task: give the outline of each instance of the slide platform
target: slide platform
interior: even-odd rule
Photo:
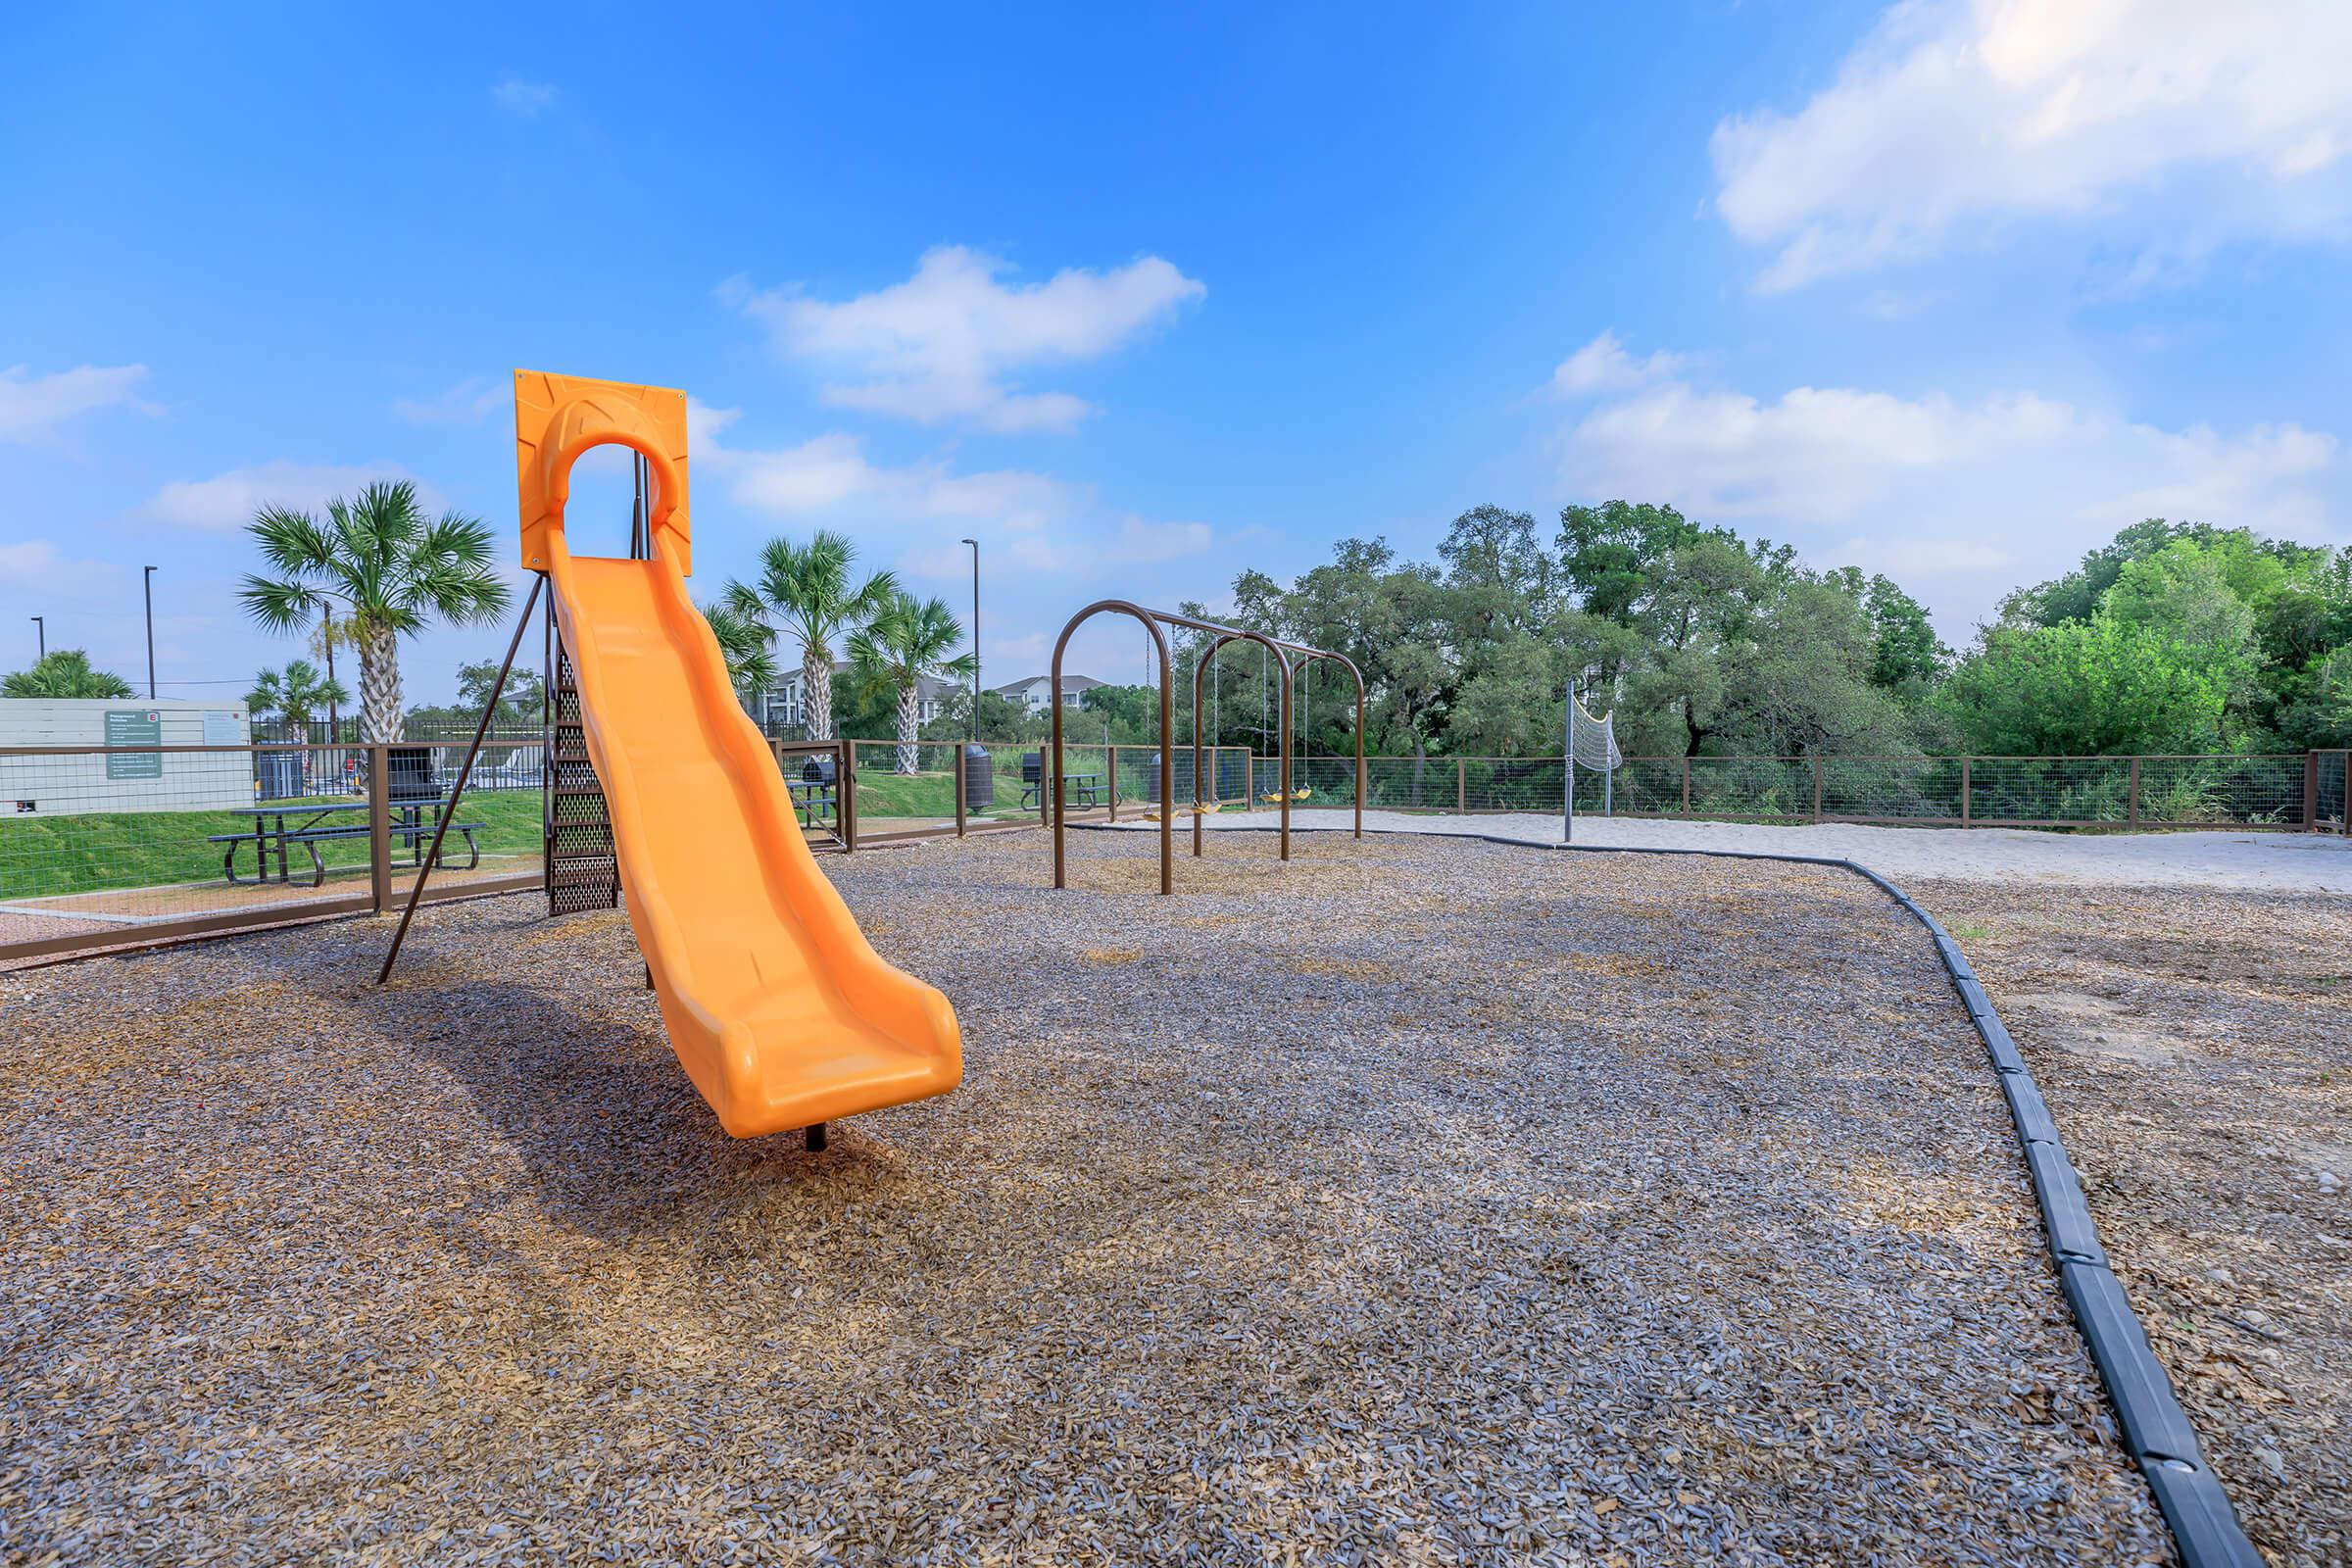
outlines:
[[[773,754],[736,700],[717,642],[686,591],[684,397],[676,392],[517,371],[517,419],[526,564],[546,572],[576,679],[588,751],[609,807],[622,890],[673,1050],[727,1132],[742,1138],[804,1127],[947,1092],[961,1081],[957,1019],[944,995],[878,956],[808,847]],[[561,517],[571,461],[594,445],[616,443],[647,453],[656,490],[649,519],[653,560],[575,557],[566,549]]]

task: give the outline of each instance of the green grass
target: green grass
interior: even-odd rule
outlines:
[[[223,846],[207,843],[208,834],[250,833],[254,825],[251,811],[211,810],[174,812],[116,812],[0,819],[0,901],[189,883],[220,883]],[[956,805],[955,776],[945,771],[899,775],[884,765],[858,768],[858,801],[860,817],[952,820]],[[485,824],[474,836],[484,853],[537,854],[542,847],[541,796],[535,790],[467,792],[456,820]],[[996,777],[995,805],[977,816],[1000,818],[1025,815],[1016,760]],[[318,845],[329,872],[364,870],[368,861],[368,841],[358,836]],[[308,880],[309,857],[299,845],[289,847],[288,865],[297,882]],[[300,822],[304,806],[357,800],[346,796],[285,806],[290,828]],[[237,854],[240,878],[257,874],[250,844]],[[324,826],[364,822],[362,813],[338,813]],[[409,862],[408,845],[395,842],[396,864]],[[463,845],[453,839],[451,851],[463,864]]]
[[[220,880],[223,846],[206,843],[208,834],[253,832],[253,812],[116,812],[0,820],[0,900]],[[538,853],[542,846],[541,796],[535,790],[467,792],[455,820],[485,824],[474,836],[484,853]],[[366,837],[323,842],[317,847],[329,869],[366,867],[369,856]],[[298,882],[308,878],[309,855],[298,845],[289,847],[288,865]],[[248,878],[256,871],[250,844],[239,851],[239,875]],[[288,827],[298,824],[304,804],[288,804]],[[395,842],[396,861],[404,864],[409,857],[406,842]],[[364,813],[338,813],[339,822],[364,823]],[[455,838],[444,858],[464,851]]]
[[[857,773],[857,809],[860,818],[912,817],[952,820],[956,810],[956,781],[953,773],[946,771],[898,774],[886,766],[860,765]],[[973,814],[995,817],[1027,814],[1019,805],[1021,793],[1018,771],[995,775],[995,802],[988,809]]]

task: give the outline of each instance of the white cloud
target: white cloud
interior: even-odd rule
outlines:
[[[766,512],[786,514],[825,511],[856,497],[872,494],[884,487],[885,475],[866,462],[858,440],[844,433],[827,433],[791,448],[715,456],[710,462],[730,471],[733,498],[739,503]]]
[[[689,400],[689,451],[696,466],[726,484],[732,501],[751,509],[785,516],[825,514],[855,505],[862,511],[902,516],[986,520],[1013,529],[1030,530],[1078,507],[1084,492],[1045,474],[1022,470],[989,470],[957,474],[937,464],[886,468],[867,460],[861,440],[846,432],[827,432],[788,448],[734,448],[723,443],[718,435],[738,420],[741,411],[710,409]]]
[[[232,469],[205,479],[169,481],[133,512],[139,520],[208,531],[228,531],[248,524],[261,506],[273,505],[318,513],[333,497],[351,495],[371,483],[412,477],[396,464],[380,463],[358,466],[309,465],[279,459],[266,464]],[[420,496],[429,510],[437,510],[439,503],[432,491],[420,486]]]
[[[1711,138],[1719,213],[1740,238],[1778,249],[1759,283],[1774,290],[1936,249],[1955,235],[2025,215],[2116,216],[2130,199],[2194,188],[2171,213],[2148,213],[2140,240],[2160,250],[2240,238],[2342,233],[2352,207],[2352,7],[2341,0],[2282,0],[2235,5],[2186,0],[1925,0],[1891,7],[1827,86],[1791,115],[1768,110],[1721,122]]]
[[[2329,505],[2345,488],[2336,438],[2290,423],[2225,433],[2200,424],[2172,430],[2024,391],[1968,402],[1852,388],[1794,387],[1772,399],[1671,380],[1600,404],[1574,417],[1560,434],[1561,482],[1578,499],[1625,498],[1672,503],[1702,521],[1724,521],[1791,541],[1822,564],[1856,564],[1890,572],[1923,591],[1952,633],[1991,610],[1997,595],[2020,576],[2048,577],[2123,526],[2148,515],[2194,518],[2320,543],[2334,536]]]
[[[125,407],[151,415],[161,411],[137,398],[136,389],[149,372],[143,364],[107,368],[87,366],[36,376],[23,364],[0,370],[0,443],[31,445],[53,442],[62,423],[82,414],[113,407]]]
[[[1159,523],[1131,514],[1121,518],[1115,528],[1097,526],[1065,533],[1017,535],[1008,542],[1009,554],[1016,564],[1036,571],[1062,572],[1103,566],[1160,564],[1206,553],[1217,541],[1209,525],[1196,522]]]
[[[528,120],[536,119],[557,102],[560,91],[553,85],[525,80],[510,74],[502,77],[491,89],[491,96],[500,109],[517,118]]]
[[[1551,390],[1562,397],[1580,397],[1602,391],[1627,389],[1664,378],[1677,372],[1685,364],[1684,357],[1658,350],[1642,361],[1633,359],[1613,330],[1605,330],[1555,368],[1550,383]]]
[[[1043,284],[1009,285],[1001,280],[1009,264],[958,245],[927,251],[910,279],[838,303],[813,299],[797,287],[755,292],[739,281],[722,287],[720,296],[765,326],[780,353],[837,368],[846,378],[824,384],[821,395],[832,405],[932,423],[959,419],[993,431],[1068,430],[1094,410],[1080,397],[1057,391],[1026,392],[1005,376],[1017,368],[1099,359],[1204,293],[1204,287],[1159,257],[1147,257],[1108,271],[1067,268]]]
[[[44,594],[79,594],[116,580],[122,571],[112,564],[65,557],[51,541],[38,539],[0,544],[0,580],[34,587]]]
[[[397,398],[393,404],[395,415],[409,422],[423,425],[454,424],[478,424],[494,412],[511,405],[513,394],[510,386],[469,376],[429,401]]]
[[[829,431],[787,448],[734,448],[717,437],[738,418],[738,410],[710,410],[689,402],[690,452],[704,483],[723,486],[728,500],[741,507],[809,523],[848,524],[885,543],[895,531],[901,541],[896,564],[914,577],[960,579],[969,571],[969,557],[952,538],[979,534],[990,559],[1040,572],[1079,572],[1096,566],[1160,564],[1204,553],[1220,542],[1213,529],[1201,522],[1157,523],[1135,514],[1104,516],[1091,488],[1034,470],[1001,469],[959,472],[933,461],[896,467],[871,462],[858,436]]]
[[[1833,564],[1853,564],[1875,572],[1884,572],[1905,580],[1955,573],[1989,571],[2017,564],[2020,558],[2009,548],[1967,539],[1875,538],[1854,536],[1825,552]]]

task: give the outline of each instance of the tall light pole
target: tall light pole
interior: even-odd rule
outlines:
[[[39,659],[45,660],[45,625],[44,616],[34,615],[30,617],[36,626],[36,634]]]
[[[145,600],[147,656],[150,700],[155,700],[156,694],[152,604],[152,576],[158,568],[152,564],[144,567],[143,586]]]
[[[966,538],[959,540],[971,548],[973,567],[972,610],[973,671],[972,682],[972,708],[970,717],[970,740],[976,744],[979,699],[981,690],[980,677],[980,598],[979,546],[976,539]]]

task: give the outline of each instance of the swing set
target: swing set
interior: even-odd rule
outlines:
[[[1151,637],[1159,669],[1159,775],[1162,797],[1174,796],[1173,662],[1165,627],[1182,627],[1209,637],[1193,670],[1193,856],[1203,854],[1202,814],[1213,808],[1204,796],[1201,716],[1204,677],[1219,651],[1232,642],[1258,644],[1279,676],[1279,744],[1278,780],[1280,859],[1289,861],[1293,790],[1292,713],[1297,674],[1318,660],[1336,662],[1348,672],[1355,684],[1354,836],[1360,840],[1365,790],[1364,730],[1365,688],[1359,669],[1344,655],[1121,600],[1102,600],[1083,609],[1066,623],[1054,649],[1050,678],[1051,735],[1043,799],[1050,807],[1053,829],[1054,886],[1066,889],[1062,667],[1067,645],[1080,626],[1100,613],[1120,613],[1140,621]],[[1173,893],[1174,819],[1179,811],[1171,798],[1159,802],[1160,895]],[[1253,797],[1256,783],[1252,776],[1248,787]]]

